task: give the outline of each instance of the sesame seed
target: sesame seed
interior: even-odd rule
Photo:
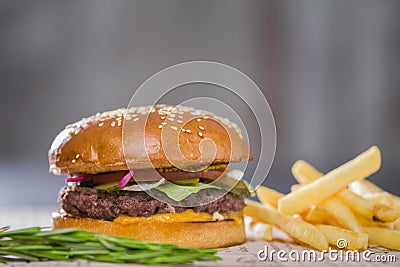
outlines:
[[[168,123],[166,122],[162,122],[161,125],[166,125]]]
[[[77,154],[76,157],[76,159],[78,159],[80,155],[81,154]]]
[[[160,119],[164,120],[166,117],[165,116],[161,116]]]
[[[186,129],[187,134],[188,133],[191,133],[191,130],[190,129]]]
[[[139,117],[138,119],[137,117],[132,120],[135,121],[135,122],[139,120]]]
[[[121,126],[122,122],[120,119],[118,122],[118,126]]]
[[[160,124],[161,125],[158,125],[159,130],[160,129],[164,126]]]
[[[77,161],[74,159],[72,159],[71,162],[74,163]]]
[[[168,120],[173,121],[174,121],[174,118],[169,117]]]
[[[170,117],[174,118],[176,116],[173,112],[171,115],[170,113]]]
[[[203,131],[206,129],[204,127],[199,125],[198,128]]]
[[[111,124],[112,127],[114,127],[116,123],[115,122],[114,120]]]
[[[170,126],[170,128],[174,130],[178,130],[179,129],[175,126]]]
[[[183,121],[181,120],[177,120],[177,123],[183,123]]]
[[[97,125],[100,127],[101,127],[105,124],[102,122]]]
[[[182,115],[178,115],[178,118],[182,119],[184,117]]]
[[[198,132],[198,135],[201,137],[203,137],[203,133],[202,132]]]
[[[200,122],[202,119],[201,118],[197,118],[197,122]]]

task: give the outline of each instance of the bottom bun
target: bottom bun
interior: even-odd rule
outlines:
[[[226,247],[240,244],[246,241],[246,237],[244,227],[243,219],[241,216],[232,220],[228,220],[208,222],[166,222],[148,221],[136,222],[128,224],[85,218],[53,217],[53,229],[70,228],[77,228],[95,232],[102,234],[109,235],[128,237],[138,240],[159,242],[177,244],[175,245],[203,248],[213,248]]]

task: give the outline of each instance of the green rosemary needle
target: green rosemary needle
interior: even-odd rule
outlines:
[[[216,254],[218,250],[212,249],[203,249],[187,247],[183,247],[170,244],[148,242],[135,240],[130,238],[99,235],[95,233],[82,230],[74,229],[46,230],[45,228],[35,227],[16,230],[8,231],[9,227],[0,227],[0,262],[8,262],[16,259],[30,261],[58,260],[63,261],[83,260],[100,262],[121,263],[168,264],[172,264],[187,263],[199,260],[216,260],[220,259]]]

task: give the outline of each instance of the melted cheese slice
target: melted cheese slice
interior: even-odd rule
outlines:
[[[157,214],[147,217],[134,217],[123,215],[121,215],[114,220],[114,222],[126,225],[134,223],[150,221],[167,222],[171,223],[184,222],[199,222],[216,221],[215,216],[220,220],[222,219],[222,215],[214,216],[211,214],[203,212],[195,212],[189,209],[181,213],[171,213]],[[223,216],[223,220],[231,219],[235,219],[242,214],[238,213],[231,213],[231,214]]]

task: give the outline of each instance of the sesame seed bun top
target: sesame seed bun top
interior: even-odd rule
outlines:
[[[182,156],[188,160],[195,160],[201,164],[200,141],[209,138],[214,142],[216,150],[213,163],[224,163],[246,161],[252,158],[247,142],[243,137],[238,126],[227,119],[216,116],[213,113],[184,106],[176,106],[158,105],[154,107],[150,106],[115,110],[94,115],[67,126],[54,140],[49,151],[49,157],[50,171],[56,174],[100,173],[114,171],[128,170],[127,161],[129,167],[138,169],[151,168],[164,168],[175,167],[168,159],[165,153],[166,150],[170,159],[181,161]],[[141,147],[139,142],[143,142],[143,137],[140,133],[144,129],[145,146]],[[182,161],[181,164],[191,164],[187,161]],[[161,130],[165,130],[162,139]],[[122,132],[128,130],[129,134]]]

